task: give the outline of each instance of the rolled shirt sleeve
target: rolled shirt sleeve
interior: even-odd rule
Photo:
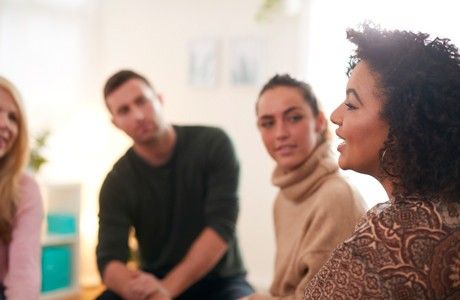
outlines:
[[[102,185],[99,197],[99,222],[98,243],[96,251],[98,269],[102,278],[106,265],[111,261],[116,260],[126,262],[129,256],[128,237],[131,224],[127,212],[128,210],[124,202],[128,198],[123,194],[122,181],[117,179],[116,173],[110,173]]]
[[[230,139],[222,130],[216,128],[219,132],[211,146],[208,159],[209,171],[207,182],[207,190],[205,210],[206,225],[216,231],[226,242],[230,242],[234,238],[237,218],[239,209],[238,202],[239,165],[234,148]]]

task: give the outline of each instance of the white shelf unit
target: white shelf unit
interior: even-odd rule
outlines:
[[[54,300],[61,299],[79,292],[79,226],[80,212],[81,190],[81,185],[76,183],[48,183],[42,185],[42,191],[44,200],[45,216],[42,234],[42,248],[49,246],[69,246],[71,254],[71,271],[70,286],[50,291],[42,292],[40,300]],[[75,218],[75,234],[51,234],[47,232],[47,220],[46,216],[51,213],[54,214],[72,214]]]

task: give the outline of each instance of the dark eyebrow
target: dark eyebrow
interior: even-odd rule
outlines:
[[[355,89],[351,88],[350,88],[346,90],[346,94],[347,96],[351,94],[355,97],[360,104],[363,105],[363,103],[360,98]]]
[[[284,111],[283,110],[283,115],[289,114],[291,112],[297,110],[295,109],[299,109],[301,108],[297,106],[294,106],[290,107]],[[273,118],[273,116],[271,115],[263,115],[258,118],[261,119]]]
[[[134,98],[135,101],[144,100],[148,100],[150,99],[143,95],[139,95]]]
[[[258,118],[263,119],[264,117],[264,119],[268,118],[272,118],[272,116],[270,115],[263,115]]]
[[[282,113],[285,115],[288,114],[291,112],[297,110],[295,109],[300,109],[299,107],[295,106],[291,107],[290,107]]]

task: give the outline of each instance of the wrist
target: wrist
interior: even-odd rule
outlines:
[[[174,291],[173,287],[171,286],[167,280],[161,280],[161,286],[160,291],[168,297],[172,299],[178,296]]]

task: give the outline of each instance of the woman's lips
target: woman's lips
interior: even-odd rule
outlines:
[[[8,138],[4,137],[5,136],[0,136],[0,146],[3,146],[7,144],[8,142]]]
[[[342,136],[339,134],[339,130],[338,128],[335,132],[338,138],[339,137],[342,141],[337,147],[337,151],[341,153],[343,152],[344,148],[346,145],[346,143]]]
[[[282,156],[286,156],[292,154],[296,147],[295,145],[282,145],[277,147],[276,150],[277,153]]]
[[[337,146],[337,151],[341,153],[342,153],[346,145],[346,142],[345,141],[341,143]]]

